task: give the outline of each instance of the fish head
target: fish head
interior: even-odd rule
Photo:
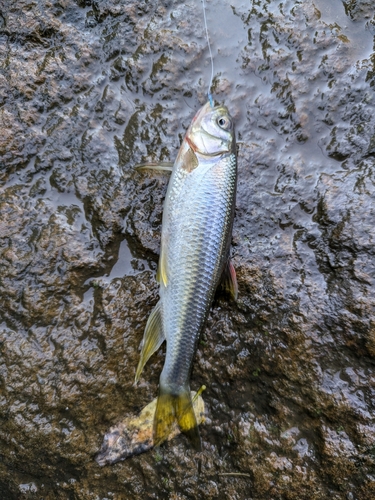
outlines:
[[[233,151],[234,145],[234,127],[233,120],[229,113],[228,109],[223,105],[212,107],[208,101],[197,113],[193,119],[186,136],[187,140],[194,152],[206,156],[214,156]]]

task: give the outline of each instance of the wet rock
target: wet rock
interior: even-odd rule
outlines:
[[[239,2],[234,6],[208,1],[208,23],[215,61],[214,96],[225,101],[235,117],[240,144],[238,193],[233,235],[233,259],[239,280],[239,299],[236,304],[218,296],[200,341],[192,375],[192,389],[206,384],[207,421],[202,430],[203,452],[193,453],[182,436],[160,448],[113,466],[100,469],[94,459],[105,431],[128,414],[136,414],[155,397],[163,359],[163,349],[148,362],[138,389],[133,387],[138,348],[149,313],[157,300],[155,273],[158,258],[162,208],[168,176],[134,171],[134,164],[144,161],[172,161],[196,108],[204,102],[211,70],[200,11],[195,3],[49,0],[5,2],[0,17],[0,176],[2,184],[0,195],[0,353],[0,497],[7,499],[171,498],[338,499],[370,500],[375,497],[374,318],[374,133],[375,127],[373,2],[314,1]]]

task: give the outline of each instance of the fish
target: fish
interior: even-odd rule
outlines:
[[[163,208],[160,256],[156,278],[159,283],[159,300],[149,316],[140,347],[141,352],[135,378],[137,384],[145,364],[166,339],[166,355],[159,382],[159,390],[153,425],[153,442],[156,447],[166,440],[176,422],[181,431],[186,435],[195,449],[201,450],[201,441],[190,392],[190,376],[198,340],[205,323],[219,282],[236,300],[238,292],[236,273],[230,259],[230,245],[234,215],[237,180],[237,153],[233,118],[224,104],[213,106],[208,101],[195,115],[187,131],[172,169]]]

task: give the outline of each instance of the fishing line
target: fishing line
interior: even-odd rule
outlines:
[[[211,92],[212,82],[213,82],[214,70],[213,56],[212,53],[211,48],[208,31],[206,16],[205,1],[206,0],[202,0],[203,12],[204,21],[206,36],[209,51],[211,62],[211,78],[208,86],[208,90],[207,92],[209,101],[212,108],[214,107],[214,104]]]

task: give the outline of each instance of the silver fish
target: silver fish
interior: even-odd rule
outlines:
[[[164,205],[162,225],[161,250],[157,276],[160,286],[160,299],[149,317],[141,345],[141,354],[136,373],[136,383],[145,364],[153,353],[159,348],[163,341],[167,340],[166,359],[160,378],[158,399],[153,428],[154,445],[162,443],[168,436],[176,420],[182,432],[186,433],[195,447],[200,450],[200,437],[192,405],[189,385],[192,362],[198,340],[213,300],[215,291],[221,279],[233,296],[237,297],[237,285],[235,272],[229,258],[230,243],[234,213],[237,176],[236,146],[233,121],[226,107],[222,105],[211,107],[209,102],[197,112],[190,125],[173,167]]]

